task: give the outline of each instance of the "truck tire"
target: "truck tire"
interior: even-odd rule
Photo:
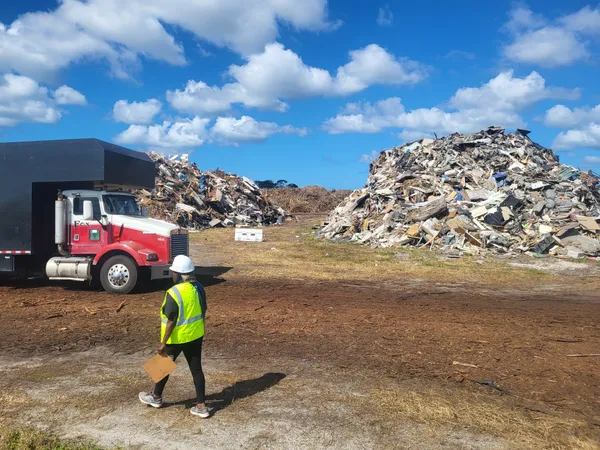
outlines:
[[[128,294],[134,289],[137,283],[138,275],[138,269],[136,264],[130,257],[119,255],[110,258],[103,264],[100,273],[100,281],[105,291],[116,294]]]

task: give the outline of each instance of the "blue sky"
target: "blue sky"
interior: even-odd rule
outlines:
[[[533,139],[560,152],[561,161],[600,172],[600,58],[600,5],[583,1],[462,1],[460,7],[442,1],[426,2],[335,0],[171,0],[100,0],[24,1],[4,5],[0,11],[0,141],[96,137],[139,150],[189,153],[202,169],[219,168],[256,179],[284,179],[302,185],[315,184],[333,188],[359,188],[366,180],[369,159],[383,149],[435,133],[470,132],[493,125],[531,128]]]

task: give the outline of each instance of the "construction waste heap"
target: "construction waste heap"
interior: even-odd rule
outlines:
[[[246,177],[241,177],[218,170],[202,172],[195,163],[189,163],[187,155],[167,157],[152,151],[149,155],[156,164],[157,170],[156,187],[152,192],[145,190],[136,191],[140,204],[146,208],[150,217],[164,219],[189,229],[202,229],[220,226],[262,226],[283,222],[286,214],[282,208],[275,206],[265,199],[254,182]]]
[[[328,239],[358,242],[377,247],[390,247],[407,245],[434,248],[452,256],[481,253],[485,251],[560,255],[573,258],[600,255],[600,179],[596,174],[581,172],[574,167],[560,164],[552,151],[535,143],[528,137],[529,131],[523,129],[507,135],[499,126],[468,135],[455,134],[435,140],[427,139],[384,151],[372,164],[366,186],[347,197],[330,215],[319,235]]]

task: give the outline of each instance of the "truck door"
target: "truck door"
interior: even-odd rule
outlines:
[[[82,196],[73,198],[71,224],[71,254],[97,254],[105,243],[106,235],[101,225],[97,220],[87,221],[83,221],[83,203],[88,200],[92,202],[93,207],[94,217],[100,219],[102,214],[100,206],[99,198],[94,196]]]

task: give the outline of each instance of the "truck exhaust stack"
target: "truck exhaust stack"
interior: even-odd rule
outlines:
[[[68,256],[68,252],[65,250],[64,246],[67,240],[66,225],[66,203],[63,196],[62,191],[59,190],[57,199],[55,202],[55,244],[57,244],[58,249],[59,253],[63,256]]]

